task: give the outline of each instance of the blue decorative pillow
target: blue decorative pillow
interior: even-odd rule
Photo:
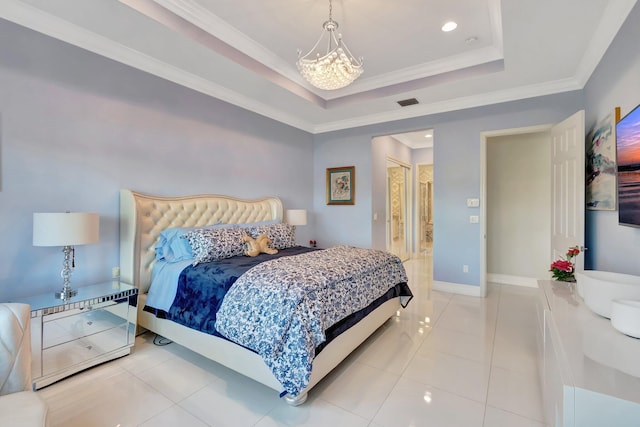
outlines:
[[[296,246],[295,239],[295,226],[284,223],[275,223],[277,224],[262,225],[251,227],[247,229],[248,233],[255,239],[261,234],[266,234],[271,242],[271,247],[278,249],[284,249]]]
[[[157,261],[163,261],[172,262],[193,259],[193,254],[189,242],[181,237],[194,228],[171,228],[162,231],[159,236],[157,244],[155,248]]]
[[[200,229],[193,230],[185,234],[183,238],[188,241],[192,251],[194,260],[193,265],[197,265],[198,263],[214,261],[244,254],[244,243],[241,238],[246,234],[244,230],[238,227],[230,227],[228,228]]]

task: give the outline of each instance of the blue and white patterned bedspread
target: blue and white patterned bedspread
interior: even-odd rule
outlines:
[[[217,314],[216,330],[227,338],[257,352],[289,394],[296,397],[309,381],[316,347],[325,340],[325,330],[336,322],[357,311],[364,308],[397,284],[407,282],[406,272],[399,258],[389,252],[345,246],[338,246],[324,250],[271,260],[253,267],[239,278],[228,292]]]

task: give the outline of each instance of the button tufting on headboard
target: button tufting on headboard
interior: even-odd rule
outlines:
[[[151,280],[151,273],[155,260],[155,248],[158,237],[162,230],[175,227],[192,227],[203,226],[217,223],[238,224],[273,220],[282,221],[283,213],[282,203],[276,196],[253,200],[240,199],[221,195],[199,195],[180,197],[162,197],[143,194],[123,189],[120,193],[120,263],[121,279],[139,287],[141,292],[146,292]]]

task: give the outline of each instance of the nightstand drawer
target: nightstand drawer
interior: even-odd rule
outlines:
[[[43,323],[43,350],[55,346],[90,335],[96,334],[109,329],[120,326],[127,323],[127,318],[126,314],[129,306],[127,300],[120,303],[111,302],[106,307],[98,308],[94,306],[90,306],[79,309],[70,310],[60,314],[45,316]],[[113,312],[123,312],[125,316],[118,316]]]
[[[42,350],[42,375],[45,376],[59,371],[70,366],[74,366],[118,349],[128,347],[128,338],[127,340],[128,328],[126,323],[76,340],[66,342]]]

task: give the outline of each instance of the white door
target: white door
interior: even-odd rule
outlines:
[[[551,261],[565,256],[569,247],[584,245],[584,221],[585,163],[584,157],[585,147],[585,139],[584,110],[581,110],[565,120],[551,128],[551,160],[552,164],[551,195]],[[583,267],[583,256],[579,256],[576,261],[576,269],[580,271]]]

